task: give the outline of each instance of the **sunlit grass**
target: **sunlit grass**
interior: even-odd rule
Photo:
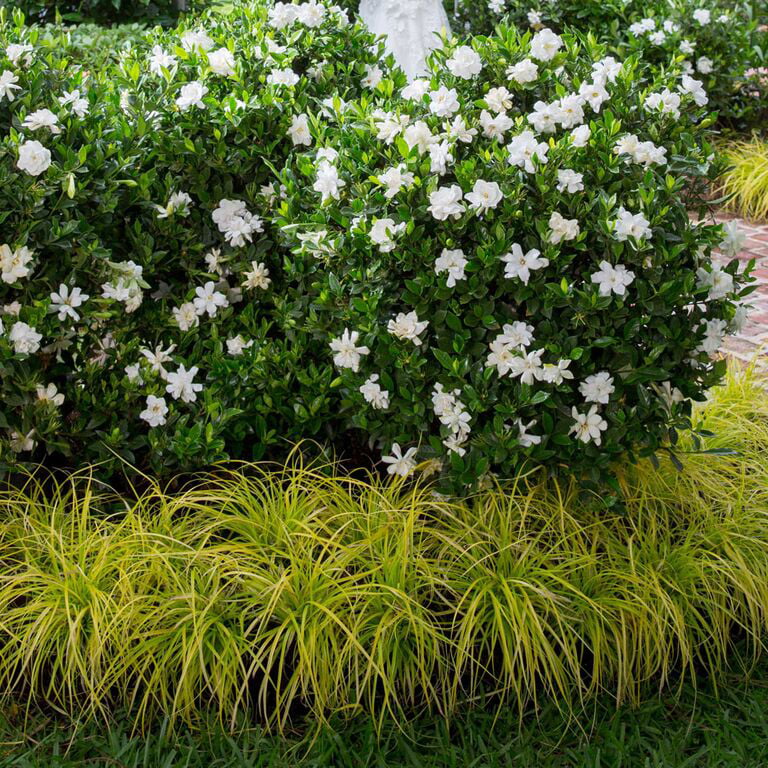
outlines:
[[[701,428],[715,433],[703,447],[739,451],[734,455],[707,455],[687,439],[678,449],[685,471],[679,472],[667,461],[618,468],[618,493],[601,495],[535,474],[462,501],[437,496],[428,488],[370,478],[368,482],[331,475],[328,467],[304,467],[298,452],[284,468],[245,465],[215,470],[172,493],[156,486],[130,500],[120,499],[84,474],[59,482],[41,470],[0,494],[0,693],[6,701],[50,706],[70,716],[104,719],[119,708],[143,728],[161,717],[194,725],[214,714],[227,729],[252,718],[283,731],[307,713],[318,723],[368,713],[379,727],[386,720],[401,722],[424,710],[447,717],[463,703],[485,701],[518,712],[555,701],[575,712],[600,693],[634,705],[650,690],[676,691],[702,675],[715,681],[730,669],[747,670],[762,651],[768,631],[768,399],[758,374],[733,368],[725,385],[697,410]]]
[[[761,220],[768,218],[768,141],[757,136],[749,140],[735,141],[724,146],[724,152],[732,167],[722,178],[719,193],[732,197],[726,205],[727,209],[731,210],[746,218]]]

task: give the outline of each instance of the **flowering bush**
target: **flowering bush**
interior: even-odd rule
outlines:
[[[621,453],[653,454],[687,424],[691,406],[722,374],[722,363],[711,361],[728,329],[738,322],[735,299],[746,290],[735,260],[722,270],[708,258],[717,245],[735,252],[739,245],[718,226],[690,222],[687,209],[719,169],[702,124],[702,90],[689,78],[658,77],[645,82],[636,60],[616,61],[592,45],[545,30],[523,36],[504,26],[497,38],[479,38],[434,54],[432,78],[411,83],[384,112],[361,100],[342,114],[312,123],[312,145],[283,176],[288,199],[281,209],[285,231],[293,237],[294,257],[284,270],[310,289],[300,298],[314,333],[324,328],[326,347],[342,379],[346,416],[378,446],[391,473],[408,474],[420,460],[433,459],[428,466],[449,468],[457,486],[471,484],[489,470],[510,476],[532,462],[597,474]]]
[[[65,54],[69,58],[86,69],[97,71],[117,60],[123,51],[140,40],[147,31],[146,26],[136,23],[109,27],[85,23],[74,25],[50,24],[43,26],[39,39],[39,45],[56,49],[56,55],[60,56]]]
[[[179,16],[179,4],[172,0],[14,0],[8,4],[12,8],[18,8],[25,14],[30,22],[53,22],[57,15],[69,22],[93,22],[103,24],[111,24],[129,21],[170,24]]]
[[[198,466],[226,456],[261,456],[270,444],[319,434],[335,414],[332,365],[300,327],[294,291],[286,282],[269,220],[281,190],[270,182],[293,150],[310,140],[310,126],[320,112],[342,110],[343,98],[368,93],[382,76],[378,47],[364,28],[350,25],[336,9],[311,3],[267,9],[262,2],[240,7],[224,18],[207,17],[175,32],[155,33],[100,79],[38,44],[37,30],[4,23],[0,32],[1,205],[6,235],[2,245],[0,367],[2,451],[7,461],[16,454],[35,459],[47,452],[112,462],[116,455],[159,470]]]

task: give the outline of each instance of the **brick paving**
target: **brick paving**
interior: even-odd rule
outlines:
[[[745,325],[740,334],[728,338],[725,345],[725,352],[745,362],[751,362],[758,354],[761,367],[768,367],[768,222],[754,222],[722,214],[720,221],[735,221],[747,238],[744,248],[738,255],[739,260],[746,262],[754,258],[756,262],[753,272],[758,287],[748,298],[748,302],[752,307]],[[722,261],[728,261],[724,255]]]

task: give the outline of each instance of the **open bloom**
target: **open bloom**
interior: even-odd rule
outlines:
[[[203,99],[208,92],[208,88],[199,81],[193,81],[182,86],[179,95],[176,100],[177,105],[181,111],[187,111],[193,106],[203,110],[205,106]]]
[[[416,466],[416,462],[414,458],[418,450],[414,447],[409,448],[404,455],[398,443],[394,443],[391,448],[391,456],[382,456],[382,462],[387,465],[387,474],[405,477],[412,473]]]
[[[335,353],[333,359],[336,366],[340,368],[350,368],[354,373],[358,371],[362,356],[367,355],[371,352],[367,346],[358,346],[359,332],[355,331],[350,332],[346,327],[341,337],[332,340],[330,343],[331,350]]]
[[[580,413],[575,406],[572,409],[572,415],[574,422],[569,432],[576,435],[576,439],[584,443],[594,442],[598,446],[601,444],[602,434],[608,427],[608,423],[603,419],[599,413],[596,405],[593,405],[587,413]]]
[[[513,279],[517,278],[527,285],[529,281],[531,271],[540,269],[549,265],[549,260],[541,256],[540,251],[536,249],[531,249],[524,253],[521,246],[516,243],[512,245],[512,250],[501,257],[501,261],[505,264],[505,270],[504,277]]]
[[[513,138],[507,147],[508,157],[508,161],[511,165],[515,165],[522,168],[528,173],[534,173],[536,169],[533,162],[534,156],[540,164],[546,164],[549,145],[543,142],[539,142],[532,131],[526,130]]]
[[[59,321],[63,321],[68,317],[76,322],[81,318],[76,309],[89,299],[89,295],[82,293],[80,288],[75,286],[70,290],[66,284],[60,284],[58,291],[50,293],[50,301],[49,312],[57,312]]]
[[[606,371],[600,372],[586,377],[584,381],[580,383],[579,390],[586,402],[591,403],[608,404],[610,396],[615,390],[613,377]]]
[[[428,327],[429,321],[419,321],[416,311],[407,313],[398,313],[395,318],[389,321],[387,327],[388,332],[400,339],[411,340],[415,346],[421,346],[422,341],[418,336]]]
[[[497,207],[503,197],[502,191],[496,182],[490,182],[482,180],[477,180],[474,185],[473,190],[466,195],[466,199],[470,204],[471,208],[477,212],[481,216],[489,210]]]
[[[33,354],[39,350],[42,338],[42,334],[38,333],[35,328],[24,322],[18,321],[13,326],[9,334],[9,339],[13,345],[16,354]]]
[[[359,389],[365,400],[375,409],[385,409],[389,407],[389,392],[382,389],[379,383],[379,374],[372,374]]]
[[[458,218],[464,213],[463,194],[461,188],[455,184],[448,187],[441,187],[431,193],[429,200],[430,204],[428,210],[436,220],[445,220],[451,217]]]
[[[188,370],[182,363],[176,372],[170,373],[167,376],[166,392],[170,394],[174,399],[180,399],[186,403],[195,402],[197,399],[197,393],[203,389],[203,385],[199,383],[194,383],[194,378],[199,370],[197,366],[193,366]]]
[[[169,410],[163,397],[158,397],[153,395],[149,395],[146,400],[146,408],[139,415],[140,418],[148,423],[150,427],[157,427],[165,424],[167,415]]]
[[[26,141],[19,146],[19,155],[16,167],[32,176],[38,176],[47,170],[51,164],[51,152],[38,141],[34,140],[31,141]]]
[[[18,76],[14,73],[8,70],[4,70],[0,76],[0,101],[4,98],[11,102],[15,100],[15,91],[22,89],[17,85],[18,81]]]
[[[549,222],[550,231],[548,239],[550,243],[554,244],[575,239],[579,235],[580,229],[577,219],[566,219],[558,212],[553,212],[550,217]]]
[[[624,296],[629,285],[633,282],[635,277],[634,273],[622,265],[613,266],[608,262],[604,260],[600,262],[600,269],[591,275],[591,282],[598,285],[600,295],[607,296],[613,293],[620,296]]]
[[[612,224],[617,241],[625,241],[631,237],[637,240],[641,240],[649,238],[652,233],[649,226],[649,222],[642,213],[633,214],[621,207],[619,207],[617,219]]]
[[[464,45],[458,47],[446,62],[446,66],[451,73],[457,77],[464,79],[469,79],[479,74],[482,69],[482,61],[479,55],[469,45]]]
[[[436,274],[448,273],[446,284],[450,288],[455,286],[457,281],[465,280],[465,268],[468,262],[462,249],[443,249],[441,255],[436,259],[434,268]]]
[[[309,129],[308,116],[302,113],[293,117],[291,125],[288,130],[288,134],[292,141],[294,146],[298,146],[302,145],[307,146],[311,145],[312,141],[311,133]]]
[[[24,246],[12,250],[6,243],[0,246],[0,279],[7,284],[14,284],[20,279],[29,276],[31,269],[29,266],[33,259],[33,252]]]

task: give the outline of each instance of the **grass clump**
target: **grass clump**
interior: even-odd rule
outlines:
[[[468,703],[485,703],[521,718],[530,706],[542,710],[554,703],[577,713],[598,695],[635,706],[653,689],[679,695],[702,674],[716,682],[730,671],[747,672],[762,653],[768,622],[768,410],[763,381],[753,371],[734,370],[696,414],[702,430],[714,432],[701,447],[693,439],[676,447],[684,471],[665,461],[656,469],[649,462],[618,469],[615,489],[607,495],[533,475],[486,490],[467,500],[446,499],[423,487],[337,476],[294,462],[278,469],[254,465],[219,468],[173,492],[155,486],[131,500],[120,499],[82,474],[60,482],[38,472],[0,496],[0,703],[5,707],[52,708],[72,718],[106,719],[122,709],[136,726],[148,728],[159,719],[196,726],[213,716],[227,730],[255,720],[285,732],[309,714],[319,724],[367,715],[378,727],[425,712],[447,718]]]
[[[725,147],[725,154],[732,167],[722,177],[720,193],[731,198],[725,207],[748,219],[765,220],[768,216],[768,141],[757,136],[750,139],[732,142]]]

